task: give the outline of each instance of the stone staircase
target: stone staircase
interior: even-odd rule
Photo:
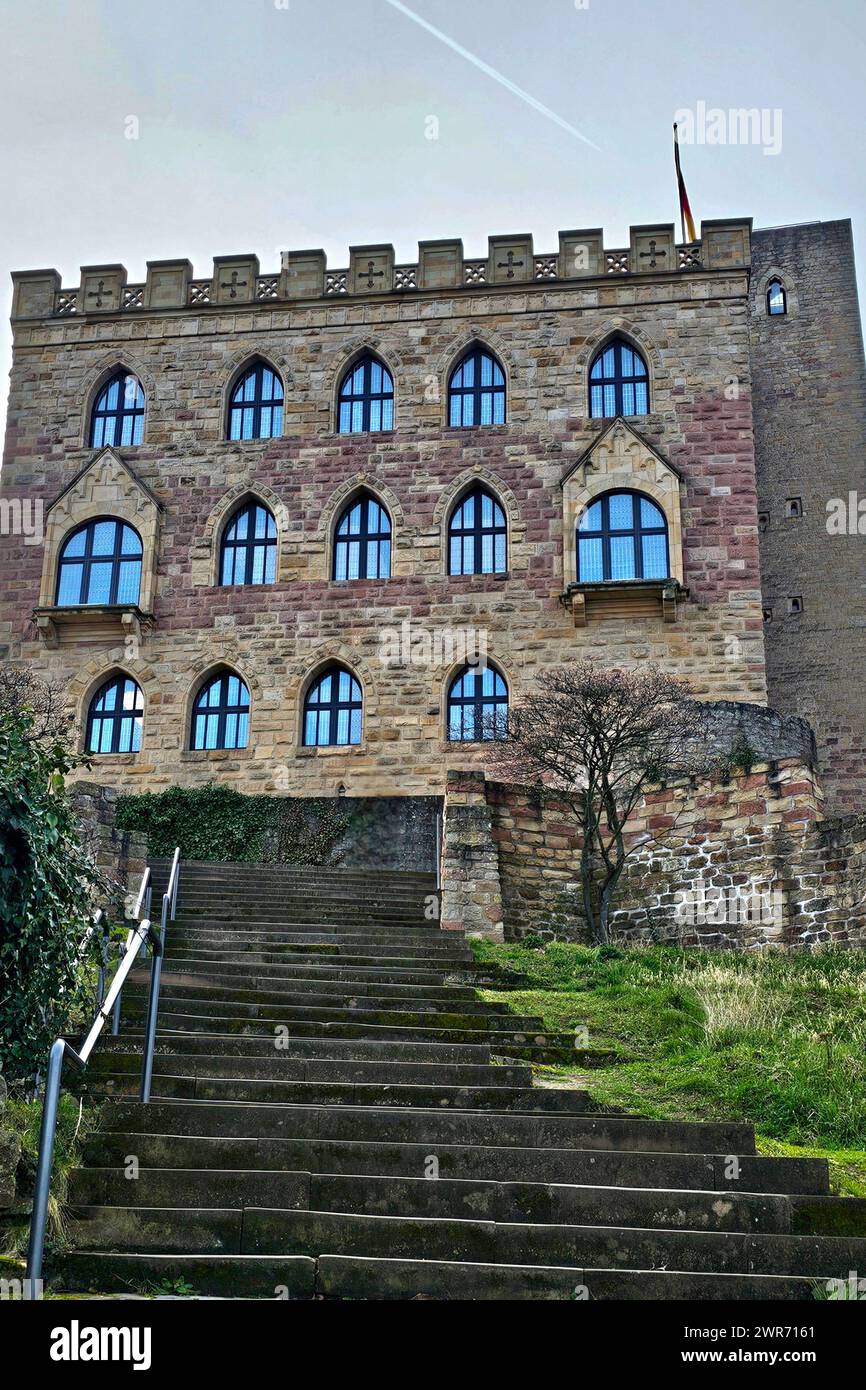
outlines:
[[[480,1002],[471,983],[476,970],[463,937],[440,932],[423,911],[435,883],[428,875],[186,863],[164,966],[152,1104],[137,1102],[147,973],[129,977],[121,1036],[107,1041],[91,1062],[91,1089],[106,1100],[100,1130],[87,1142],[84,1165],[70,1177],[70,1251],[55,1269],[54,1287],[81,1292],[143,1291],[181,1280],[198,1294],[264,1298],[621,1299],[812,1299],[817,1283],[866,1269],[866,1202],[830,1197],[824,1160],[758,1158],[752,1128],[743,1124],[662,1122],[598,1112],[585,1091],[533,1087],[530,1062],[574,1053],[569,1037],[544,1035],[540,1022]],[[157,863],[155,902],[165,880],[166,864]]]

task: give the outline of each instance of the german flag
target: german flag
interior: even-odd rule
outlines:
[[[697,239],[694,221],[681,169],[677,131],[677,125],[675,122],[673,126],[674,138],[674,149],[675,165],[677,177],[683,241],[695,242]],[[688,231],[688,238],[685,237]]]

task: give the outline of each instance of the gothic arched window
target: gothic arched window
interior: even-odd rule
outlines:
[[[391,573],[391,522],[387,511],[373,495],[365,492],[353,500],[342,512],[335,531],[333,574],[334,580],[377,579],[389,578]]]
[[[144,703],[141,689],[133,679],[119,673],[106,681],[97,691],[89,703],[85,749],[92,754],[139,752],[141,745]]]
[[[90,430],[90,443],[92,447],[116,446],[123,447],[138,445],[142,442],[145,396],[137,377],[121,368],[106,383],[97,396],[91,413]]]
[[[591,364],[589,373],[590,393],[590,415],[594,418],[641,415],[649,411],[648,374],[646,363],[638,351],[623,339],[615,338],[597,353]]]
[[[137,604],[139,599],[142,563],[142,542],[137,532],[125,522],[111,517],[91,520],[76,529],[63,544],[59,556],[56,604],[60,606]]]
[[[660,508],[648,498],[636,492],[625,491],[606,494],[596,500],[584,511],[577,527],[578,583],[642,579],[665,579],[669,577],[668,535],[666,519]]]
[[[774,278],[769,281],[766,294],[767,300],[767,313],[771,316],[785,315],[787,311],[787,295],[782,283],[778,278]]]
[[[226,670],[206,682],[196,697],[193,708],[190,747],[194,749],[245,749],[248,743],[250,698],[247,686],[238,676]]]
[[[392,376],[382,362],[371,353],[367,353],[346,372],[340,385],[338,412],[338,433],[352,433],[388,431],[394,429],[394,389]]]
[[[506,737],[508,722],[508,691],[504,678],[492,665],[473,667],[465,665],[452,682],[448,694],[448,737],[450,741],[482,741]]]
[[[275,579],[277,542],[275,519],[269,509],[255,500],[246,501],[234,514],[222,535],[220,559],[220,585],[253,585],[273,583]]]
[[[466,353],[451,374],[448,387],[449,423],[451,427],[464,427],[497,425],[505,423],[506,385],[503,369],[494,356],[482,347],[476,345]]]
[[[449,575],[504,573],[507,568],[507,529],[504,511],[491,492],[481,486],[477,486],[463,496],[453,511],[449,523]]]
[[[284,397],[282,383],[276,372],[265,361],[257,361],[244,372],[231,391],[229,408],[228,435],[229,440],[262,439],[281,436],[283,431],[283,411]]]
[[[303,744],[307,746],[353,745],[361,742],[363,704],[361,685],[346,667],[334,663],[319,675],[308,690],[304,704]]]

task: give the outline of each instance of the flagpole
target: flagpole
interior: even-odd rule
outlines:
[[[678,155],[678,146],[677,123],[673,122],[674,142],[675,166],[677,172],[678,180],[678,199],[680,206],[681,234],[682,244],[686,244],[684,211],[680,193],[679,182],[680,175]]]

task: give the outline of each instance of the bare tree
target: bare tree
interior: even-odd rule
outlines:
[[[70,733],[70,717],[65,708],[64,689],[62,685],[44,680],[27,669],[10,666],[0,666],[0,710],[28,711],[31,721],[31,737],[37,741],[66,742]]]
[[[686,682],[651,668],[635,671],[598,668],[591,660],[546,671],[528,697],[509,712],[508,737],[492,745],[496,770],[508,780],[545,785],[556,791],[575,819],[581,846],[580,870],[584,912],[593,942],[608,943],[611,901],[628,856],[637,847],[627,825],[648,787],[680,777],[706,775],[712,761],[705,750],[703,709]],[[641,842],[655,838],[650,830]]]

